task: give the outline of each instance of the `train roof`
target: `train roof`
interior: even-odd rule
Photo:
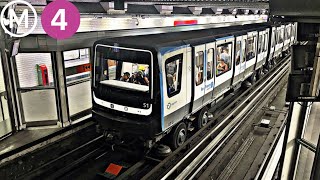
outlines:
[[[220,28],[215,28],[200,30],[180,32],[167,33],[146,35],[118,37],[99,40],[95,42],[94,47],[98,44],[109,45],[113,46],[115,44],[120,47],[135,48],[140,49],[149,50],[153,52],[163,47],[174,46],[180,46],[188,44],[195,45],[212,41],[212,39],[215,39],[232,35],[239,35],[244,34],[248,32],[257,30],[261,30],[265,28],[270,27],[266,22],[262,24],[253,24],[247,25],[226,27]]]

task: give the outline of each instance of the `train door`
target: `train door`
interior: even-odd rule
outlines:
[[[212,101],[213,91],[215,85],[214,82],[214,76],[215,68],[214,64],[215,48],[215,42],[211,43],[206,44],[206,53],[205,64],[206,74],[204,80],[205,81],[204,97],[203,103],[206,104]]]
[[[273,59],[275,50],[276,40],[276,28],[274,27],[272,27],[271,41],[270,46],[269,60]]]
[[[247,35],[243,35],[245,36],[242,36],[242,40],[241,55],[242,56],[240,67],[240,73],[244,74],[246,67],[246,53],[245,55],[247,40],[248,36]]]
[[[265,31],[260,31],[259,34],[258,39],[258,43],[257,54],[258,54],[256,66],[255,68],[256,70],[261,68],[264,62],[263,63],[264,55],[263,50],[264,46],[265,36]]]
[[[231,82],[233,73],[232,68],[233,70],[233,65],[234,59],[233,61],[234,49],[234,39],[236,39],[232,36],[223,38],[216,40],[216,54],[215,59],[216,57],[215,64],[216,69],[215,74],[215,83],[214,94],[214,98],[217,98],[221,96],[227,91],[229,90],[231,86]]]
[[[162,129],[164,130],[177,123],[181,121],[188,112],[189,108],[188,95],[188,83],[187,74],[192,72],[187,69],[189,59],[187,55],[187,48],[183,48],[170,52],[165,53],[162,57],[161,66],[161,83],[162,81],[161,88],[162,98],[163,122]]]
[[[289,24],[285,26],[284,31],[284,38],[285,36],[284,40],[285,38],[284,43],[284,49],[283,49],[284,51],[288,50],[288,49],[290,45],[290,39],[291,29],[291,25]]]
[[[203,99],[205,92],[205,80],[204,82],[205,76],[204,70],[205,68],[205,61],[206,47],[204,43],[203,45],[199,45],[194,47],[194,72],[194,97],[193,108],[192,112],[194,112],[201,108],[203,104]]]
[[[257,54],[257,35],[258,35],[257,31],[253,32],[249,32],[248,34],[248,37],[246,43],[246,63],[245,78],[247,78],[253,74],[254,70],[254,66],[256,62]]]
[[[243,81],[244,79],[243,73],[245,69],[245,62],[243,54],[244,50],[244,40],[245,36],[239,36],[237,37],[236,38],[236,44],[235,48],[236,48],[234,52],[235,52],[235,67],[233,85],[239,84],[238,83]]]
[[[268,50],[269,40],[270,30],[268,29],[266,29],[265,37],[264,48],[263,47],[264,55],[264,56],[265,61],[268,56]]]

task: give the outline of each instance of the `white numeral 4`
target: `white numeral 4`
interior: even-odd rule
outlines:
[[[60,30],[65,30],[65,28],[68,24],[65,20],[65,9],[59,9],[55,15],[51,22],[51,26],[59,26],[60,28]],[[60,16],[60,22],[57,22],[57,21]]]

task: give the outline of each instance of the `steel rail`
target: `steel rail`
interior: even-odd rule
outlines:
[[[269,82],[268,86],[264,88],[265,92],[261,91],[255,98],[256,99],[258,99],[258,101],[253,100],[240,112],[245,115],[244,116],[237,119],[240,121],[235,123],[237,124],[233,127],[231,127],[231,132],[228,132],[226,137],[222,140],[217,148],[212,150],[210,155],[200,167],[196,171],[192,176],[191,178],[195,177],[203,167],[212,157],[227,140],[239,127],[246,118],[248,117],[258,104],[254,104],[257,102],[259,102],[259,99],[266,96],[277,83],[278,82],[279,82],[281,78],[285,76],[285,74],[288,70],[288,67],[286,67],[290,65],[287,64],[287,65],[284,70],[280,72],[277,76],[277,78],[274,78],[272,82]],[[234,120],[238,118],[236,116]]]
[[[104,137],[105,136],[101,135],[90,141],[64,154],[48,162],[47,162],[39,167],[23,175],[19,178],[24,178],[31,179],[36,177],[40,175],[44,171],[41,169],[50,169],[49,166],[63,159],[76,152],[78,152],[82,150],[83,148],[87,147],[96,142],[103,139]],[[56,171],[59,172],[61,171]]]
[[[284,67],[288,66],[288,62],[283,64],[282,64],[280,68],[277,69],[272,75],[268,77],[268,79],[258,86],[254,92],[252,93],[240,104],[217,126],[208,133],[195,147],[191,150],[166,174],[161,178],[162,180],[166,179],[177,169],[206,141],[219,129],[223,126],[225,126],[226,122],[238,111],[241,110],[247,101],[254,97],[254,99],[258,99],[257,93],[260,92],[259,95],[260,95],[266,92],[265,91],[259,91],[262,89],[266,89],[265,88],[268,83],[276,81],[276,78],[274,78],[275,75],[279,76],[283,74],[284,71],[287,71],[288,68],[284,68]],[[244,111],[240,113],[217,135],[206,149],[202,151],[202,153],[189,164],[179,175],[176,179],[183,179],[187,177],[207,155],[212,150],[208,150],[211,148],[217,145],[226,134],[234,127],[231,126],[235,124],[239,121],[236,121],[238,118],[243,116],[244,115]],[[255,101],[251,100],[249,104],[253,104]],[[221,143],[220,147],[223,144]]]

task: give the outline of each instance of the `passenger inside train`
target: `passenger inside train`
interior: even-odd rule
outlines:
[[[109,59],[107,59],[102,67],[103,67],[102,72],[103,70],[103,77],[101,77],[101,82],[104,84],[119,87],[117,86],[121,86],[126,89],[132,89],[140,91],[146,91],[149,89],[141,87],[129,85],[133,83],[138,85],[149,86],[149,65],[145,64],[140,64],[128,62]],[[118,84],[120,80],[121,84]]]
[[[231,46],[230,42],[229,44],[225,44],[220,46],[218,46],[217,51],[218,52],[217,57],[217,76],[218,76],[228,71],[231,64],[231,52],[229,50]]]

